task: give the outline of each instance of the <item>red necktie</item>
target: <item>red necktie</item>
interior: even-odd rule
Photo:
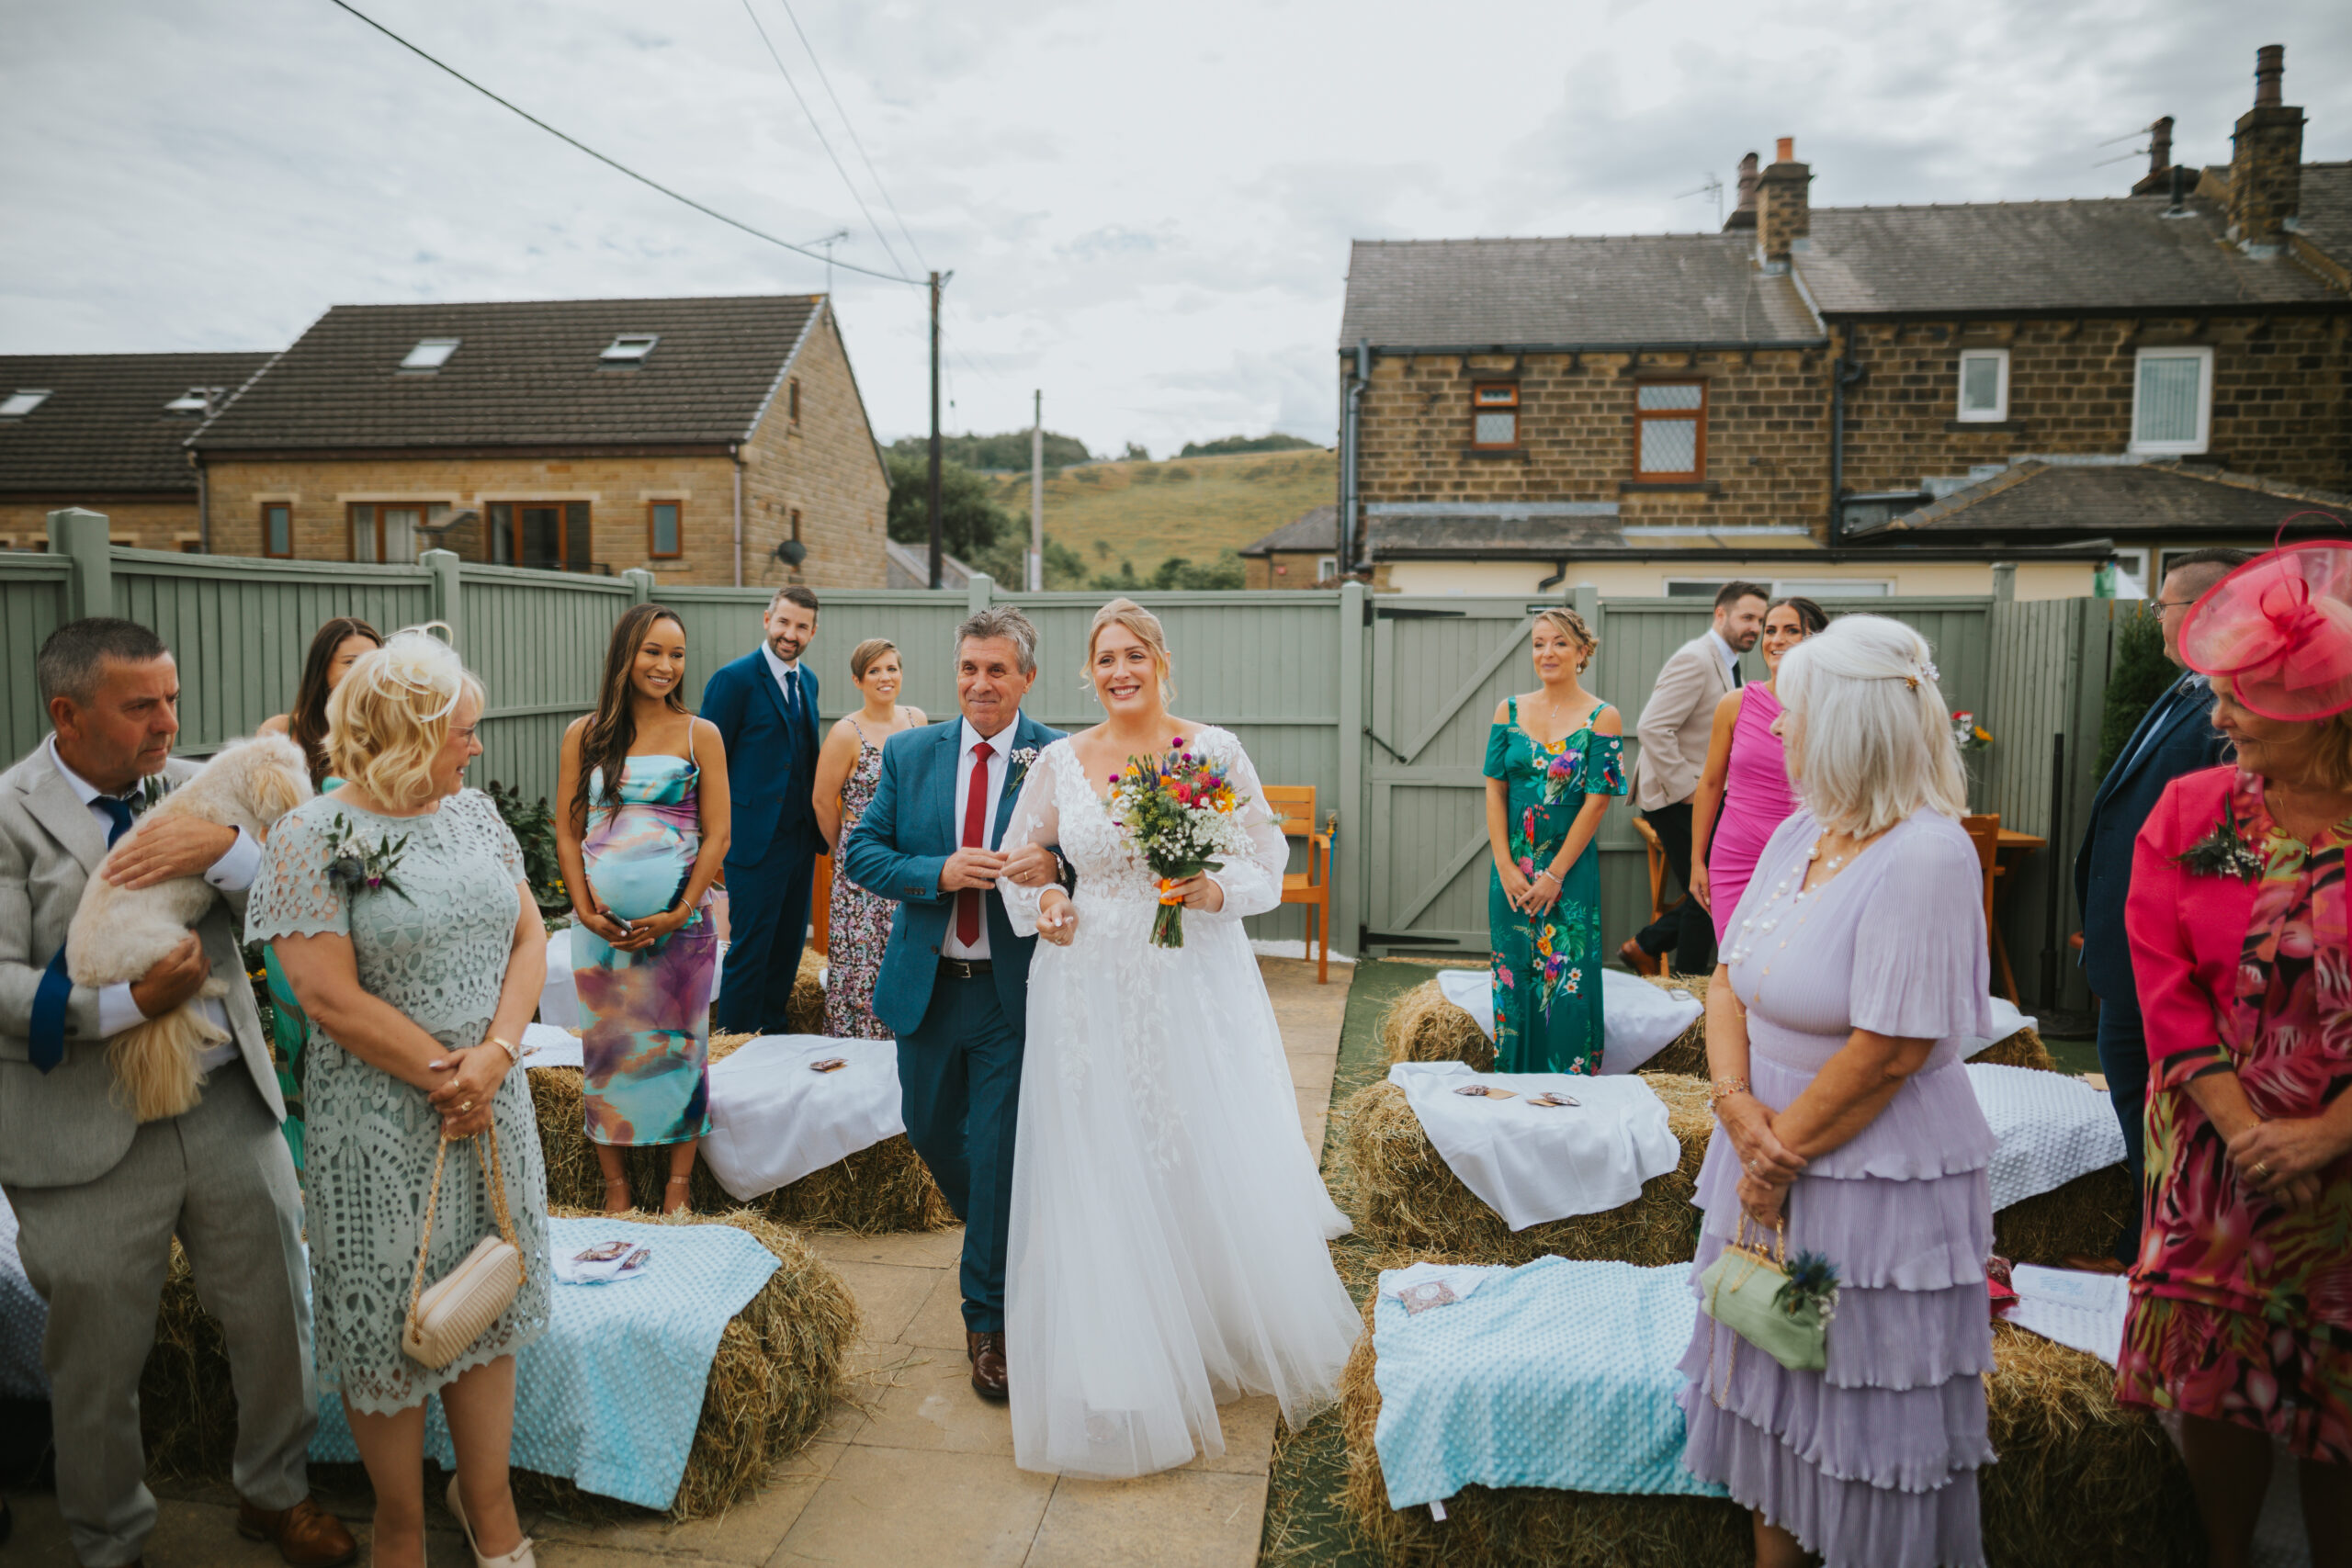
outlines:
[[[961,842],[964,847],[985,847],[989,761],[993,753],[989,742],[979,741],[973,749],[974,762],[967,792],[967,807]],[[958,942],[968,950],[978,944],[982,933],[982,891],[976,889],[963,889],[957,894],[956,931]]]

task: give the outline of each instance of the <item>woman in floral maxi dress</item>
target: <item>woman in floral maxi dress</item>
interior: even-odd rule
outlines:
[[[822,746],[816,773],[813,807],[820,828],[836,854],[871,802],[881,775],[882,747],[894,735],[928,723],[922,710],[897,703],[904,675],[896,645],[884,638],[869,638],[852,650],[851,677],[864,698],[860,710],[838,720]],[[836,869],[829,899],[823,1032],[829,1037],[889,1039],[893,1032],[874,1014],[873,998],[895,911],[895,903],[869,892]]]
[[[1554,607],[1537,615],[1531,649],[1543,689],[1504,701],[1497,709],[1486,757],[1487,818],[1494,865],[1490,879],[1489,917],[1497,1072],[1599,1072],[1603,1046],[1598,829],[1611,798],[1626,793],[1620,715],[1584,689],[1579,677],[1597,650],[1597,641],[1575,611]]]
[[[2278,1441],[2296,1459],[2312,1562],[2345,1562],[2352,1543],[2352,987],[2344,854],[2352,838],[2352,545],[2322,544],[2271,552],[2225,578],[2190,610],[2179,643],[2186,662],[2214,679],[2214,724],[2237,744],[2238,763],[2186,775],[2167,786],[2139,837],[2126,913],[2150,1051],[2145,1214],[2116,1392],[2124,1403],[2180,1413],[2184,1452],[2216,1568],[2246,1562]]]

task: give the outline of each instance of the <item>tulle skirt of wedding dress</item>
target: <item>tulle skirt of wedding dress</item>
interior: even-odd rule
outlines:
[[[1155,906],[1148,898],[1092,897],[1080,885],[1079,936],[1068,949],[1039,942],[1033,961],[1010,1224],[1007,1300],[1008,1362],[1016,1462],[1023,1469],[1101,1479],[1142,1475],[1224,1452],[1216,1404],[1249,1393],[1274,1393],[1294,1427],[1336,1398],[1338,1380],[1362,1321],[1330,1263],[1326,1243],[1349,1226],[1328,1195],[1303,1136],[1276,1020],[1239,920],[1188,911],[1182,949],[1154,948],[1148,940]]]

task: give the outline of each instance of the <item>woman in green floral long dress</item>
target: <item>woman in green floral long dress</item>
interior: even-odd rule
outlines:
[[[1575,611],[1555,607],[1538,614],[1531,649],[1542,690],[1498,705],[1486,757],[1487,814],[1494,866],[1490,881],[1489,919],[1498,1072],[1599,1072],[1603,1044],[1598,831],[1611,797],[1626,794],[1620,714],[1584,689],[1580,678],[1599,646]]]

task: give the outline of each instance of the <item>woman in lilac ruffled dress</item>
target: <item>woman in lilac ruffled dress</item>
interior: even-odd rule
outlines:
[[[1693,1280],[1732,1240],[1742,1217],[1831,1262],[1843,1284],[1821,1371],[1791,1371],[1702,1313],[1683,1361],[1688,1467],[1753,1511],[1758,1568],[1795,1568],[1812,1551],[1831,1568],[1976,1568],[1983,1561],[1975,1471],[1993,1461],[1982,1375],[1994,1366],[1984,1263],[1992,1247],[1988,1171],[1994,1141],[1960,1063],[1964,1037],[1992,1034],[1979,863],[1961,824],[1965,784],[1927,643],[1900,622],[1854,615],[1791,649],[1777,674],[1787,759],[1804,805],[1772,834],[1727,925],[1724,956],[1709,996],[1707,1035],[1717,1128],[1698,1182],[1704,1215]]]

